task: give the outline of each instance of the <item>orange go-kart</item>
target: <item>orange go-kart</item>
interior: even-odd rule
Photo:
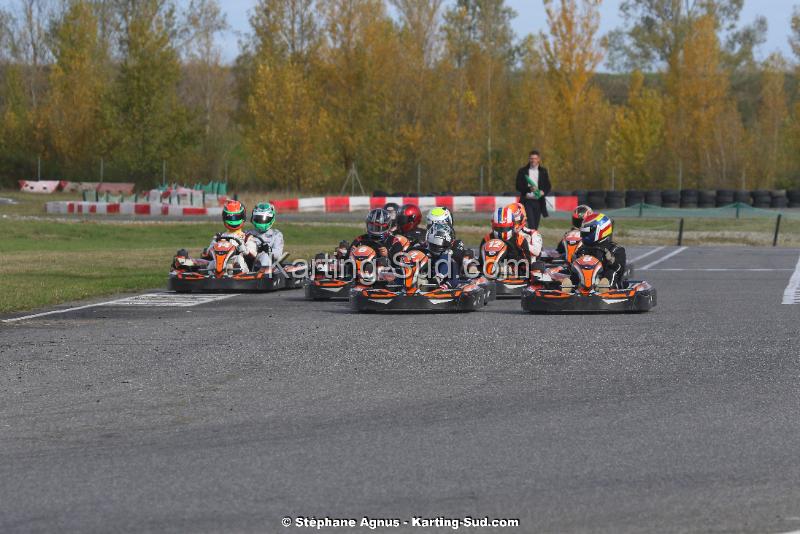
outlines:
[[[515,261],[508,258],[508,246],[502,239],[489,239],[484,243],[480,252],[483,274],[490,280],[494,282],[495,288],[495,294],[497,298],[519,298],[528,284],[530,265],[524,260]]]
[[[656,305],[656,289],[647,281],[634,281],[624,278],[619,287],[612,287],[607,279],[603,277],[602,262],[594,255],[578,253],[573,260],[567,273],[559,267],[552,267],[533,272],[531,284],[523,291],[521,302],[523,310],[536,313],[593,312],[646,312]]]
[[[301,266],[279,264],[269,267],[243,268],[238,249],[243,242],[242,238],[233,234],[220,234],[206,253],[208,257],[200,259],[192,258],[183,249],[175,257],[168,281],[168,289],[176,292],[255,291],[269,291],[299,288],[302,282],[304,273]]]
[[[400,259],[400,265],[398,269],[384,271],[378,270],[373,278],[380,282],[380,286],[369,285],[370,280],[360,278],[360,284],[350,290],[350,304],[353,309],[361,312],[438,311],[458,312],[478,310],[487,304],[490,296],[489,289],[490,282],[483,276],[461,282],[454,287],[444,286],[430,280],[428,272],[431,267],[431,260],[423,251],[413,250],[404,254]]]
[[[350,291],[356,284],[356,274],[363,265],[375,259],[377,247],[365,246],[350,248],[346,241],[342,241],[332,257],[324,253],[316,254],[308,276],[303,282],[305,297],[311,300],[348,300]]]

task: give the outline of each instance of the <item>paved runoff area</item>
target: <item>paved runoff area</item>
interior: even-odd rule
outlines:
[[[658,306],[647,314],[534,316],[522,312],[518,301],[496,301],[480,312],[457,315],[357,315],[345,303],[304,301],[300,290],[256,295],[176,295],[157,290],[5,317],[0,329],[0,532],[292,532],[314,520],[383,520],[370,527],[323,527],[320,532],[451,532],[457,518],[518,521],[520,526],[459,528],[473,532],[788,532],[800,528],[800,249],[643,247],[628,250],[637,265],[636,277],[648,280],[658,288]]]

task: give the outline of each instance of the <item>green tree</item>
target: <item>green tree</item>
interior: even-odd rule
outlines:
[[[187,155],[184,166],[192,176],[215,178],[223,177],[229,161],[239,141],[232,119],[236,104],[233,78],[223,64],[217,38],[229,29],[225,16],[221,11],[217,0],[191,0],[184,15],[184,52],[183,75],[180,94],[182,102],[194,112],[194,124],[200,136]]]
[[[45,110],[47,137],[64,176],[76,179],[88,179],[84,174],[96,164],[98,153],[97,140],[106,137],[101,122],[101,104],[107,93],[111,81],[107,51],[98,40],[97,20],[88,1],[76,0],[70,4],[60,20],[54,25],[51,36],[52,50],[55,61],[49,72],[50,87]]]
[[[195,133],[190,129],[188,111],[178,97],[178,87],[181,77],[179,55],[175,45],[176,33],[175,6],[167,0],[124,0],[119,8],[121,61],[118,75],[109,98],[106,119],[111,132],[108,147],[115,161],[132,178],[141,184],[150,183],[160,176],[163,162],[172,163],[179,160],[195,138]],[[186,180],[187,176],[171,171],[170,178]]]

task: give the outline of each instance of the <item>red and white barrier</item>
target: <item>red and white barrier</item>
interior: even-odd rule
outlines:
[[[221,216],[222,208],[213,208],[173,205],[158,203],[121,203],[56,201],[46,203],[46,213],[53,214],[84,214],[115,215],[182,217],[207,216]]]
[[[446,207],[454,212],[491,212],[496,208],[517,201],[517,197],[507,196],[448,196],[426,197],[399,197],[331,196],[299,199],[271,200],[279,212],[303,212],[307,211],[340,212],[364,211],[372,208],[383,207],[386,203],[393,202],[399,205],[408,204],[417,204],[423,211],[438,206]],[[571,196],[559,197],[547,196],[546,201],[550,211],[572,211],[577,205],[577,197]]]
[[[372,208],[382,207],[389,202],[394,202],[400,205],[408,203],[418,205],[423,211],[438,206],[444,206],[455,212],[492,212],[495,208],[517,201],[517,197],[495,196],[390,197],[357,197],[344,196],[340,197],[319,197],[279,200],[271,201],[279,212],[324,212],[328,213],[365,211]],[[183,217],[204,216],[221,216],[221,207],[197,207],[166,204],[158,202],[141,203],[72,202],[66,201],[46,202],[46,212],[54,214],[116,214],[129,215]],[[550,211],[572,211],[577,205],[577,197],[545,197]]]
[[[20,191],[23,192],[34,193],[49,194],[54,192],[58,189],[60,182],[56,180],[19,180]]]

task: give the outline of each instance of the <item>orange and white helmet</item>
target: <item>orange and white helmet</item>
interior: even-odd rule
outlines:
[[[492,221],[492,229],[496,238],[504,240],[509,240],[513,235],[515,228],[514,216],[512,210],[507,206],[496,208],[493,214]]]
[[[508,205],[505,207],[511,210],[514,222],[514,229],[518,232],[527,225],[527,219],[525,209],[523,205],[519,202],[515,202]]]

